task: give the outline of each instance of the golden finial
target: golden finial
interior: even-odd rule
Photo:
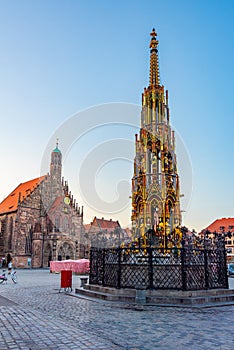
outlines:
[[[150,48],[152,49],[156,49],[158,44],[158,40],[156,38],[157,34],[155,30],[155,28],[153,28],[151,33],[150,34],[152,37],[150,44]]]
[[[157,34],[154,28],[153,28],[151,33],[150,34],[152,38],[151,39],[150,45],[149,47],[151,48],[150,53],[151,53],[150,60],[150,86],[156,86],[160,85],[159,69],[158,58],[158,51],[157,49],[158,41],[156,38]]]

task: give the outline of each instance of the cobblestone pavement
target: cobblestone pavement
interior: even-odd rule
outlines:
[[[18,282],[15,286],[10,280],[7,284],[0,285],[0,318],[1,322],[0,335],[0,350],[12,349],[37,350],[73,349],[80,350],[94,349],[107,350],[172,350],[176,349],[181,350],[208,350],[213,349],[234,350],[234,334],[233,330],[234,314],[234,306],[218,307],[207,309],[189,309],[157,307],[148,306],[143,310],[131,307],[126,304],[113,304],[109,302],[92,301],[67,295],[63,292],[59,293],[60,279],[60,274],[50,274],[48,270],[17,270]],[[73,286],[77,288],[80,284],[78,276],[73,276]],[[234,288],[234,278],[231,278],[231,287]]]

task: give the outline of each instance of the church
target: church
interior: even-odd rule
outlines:
[[[55,149],[51,152],[50,172],[46,175],[36,178],[20,184],[0,203],[0,258],[7,263],[12,260],[13,266],[22,268],[29,267],[35,268],[44,267],[48,267],[51,260],[75,259],[88,257],[88,242],[86,238],[83,222],[83,207],[79,207],[69,190],[68,184],[62,177],[62,155],[57,142]]]

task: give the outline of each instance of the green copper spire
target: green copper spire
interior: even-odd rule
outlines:
[[[61,153],[61,152],[58,147],[58,137],[57,139],[56,144],[56,148],[52,151],[56,153]]]

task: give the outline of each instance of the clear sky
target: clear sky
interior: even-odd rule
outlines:
[[[125,127],[122,116],[118,120],[118,125],[110,124],[116,121],[111,117],[109,124],[101,128],[102,116],[97,118],[100,127],[94,126],[95,131],[79,139],[77,135],[92,125],[87,124],[88,117],[77,112],[98,105],[120,102],[128,109],[128,103],[140,106],[142,89],[148,85],[150,31],[154,26],[158,34],[161,83],[168,89],[172,124],[180,138],[185,146],[179,157],[185,164],[182,177],[191,182],[189,159],[192,167],[192,195],[190,200],[190,189],[185,190],[186,202],[182,205],[184,224],[197,230],[204,228],[217,218],[234,216],[234,188],[233,184],[234,168],[233,154],[234,106],[233,68],[234,56],[234,0],[134,1],[28,0],[0,0],[0,111],[1,125],[0,150],[1,154],[0,201],[20,183],[39,176],[44,165],[49,169],[49,162],[44,159],[45,151],[50,152],[59,136],[59,146],[64,156],[64,174],[76,199],[85,206],[85,221],[90,222],[95,214],[118,219],[124,225],[129,222],[130,208],[129,204],[130,189],[124,183],[118,187],[119,178],[127,180],[132,176],[131,154],[126,151],[134,141],[134,135],[137,131],[137,118],[130,127]],[[124,219],[118,210],[108,213],[87,202],[89,196],[79,185],[91,173],[95,173],[95,190],[107,202],[125,195]],[[104,157],[92,168],[99,155],[107,154],[105,142],[109,150],[108,134],[117,160],[119,147],[122,152],[116,168],[108,155]],[[110,110],[104,112],[114,114],[111,104]],[[92,166],[86,164],[91,158]],[[90,159],[91,148],[94,154]],[[78,119],[83,126],[79,128]]]

